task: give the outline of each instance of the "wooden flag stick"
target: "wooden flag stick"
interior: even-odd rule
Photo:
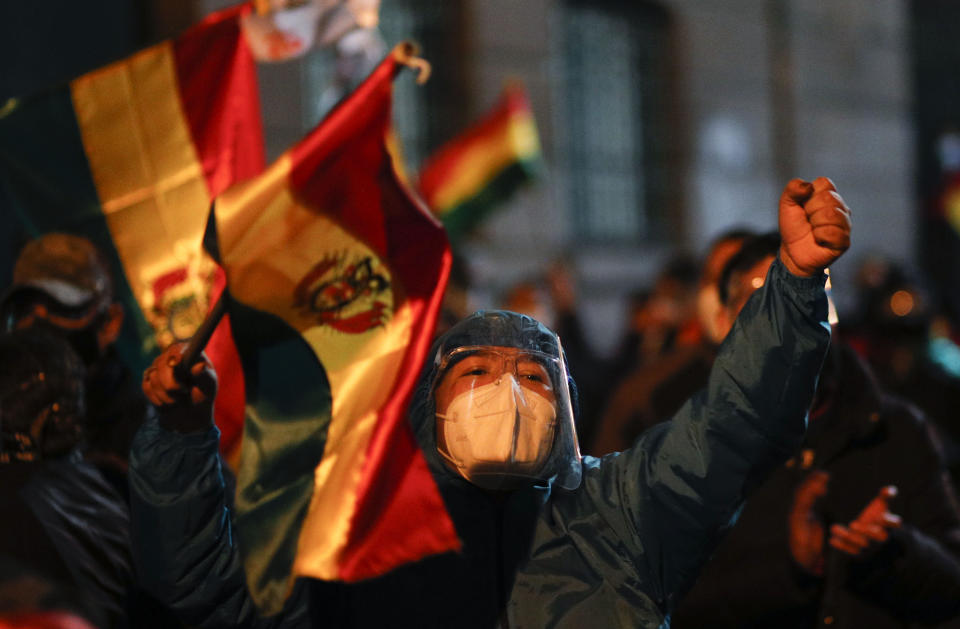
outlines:
[[[191,368],[198,360],[200,355],[226,311],[226,287],[203,322],[191,338],[183,352],[180,362],[175,368],[175,376],[180,383],[189,381]]]

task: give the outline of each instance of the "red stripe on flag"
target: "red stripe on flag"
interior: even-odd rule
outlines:
[[[259,96],[255,63],[241,30],[240,17],[251,10],[248,4],[213,13],[174,41],[174,55],[181,101],[193,143],[202,167],[211,199],[234,183],[259,174],[266,167]],[[217,424],[221,431],[221,448],[223,452],[232,452],[242,435],[245,406],[245,389],[241,364],[231,333],[228,314],[216,328],[205,349],[217,372],[220,384],[215,406]],[[211,303],[222,293],[225,282],[222,272],[218,272]]]
[[[219,385],[215,401],[215,422],[221,432],[220,449],[225,456],[235,452],[243,435],[246,395],[244,375],[238,351],[234,342],[229,314],[225,314],[215,329],[204,350],[216,370]],[[215,304],[223,292],[226,282],[224,273],[218,267],[214,288],[211,295],[211,304]]]
[[[381,186],[351,186],[345,177],[316,177],[316,172],[328,172],[326,165],[336,163],[344,153],[349,153],[356,171],[388,173],[391,168],[389,158],[385,159],[384,134],[390,119],[391,77],[396,71],[396,64],[382,62],[350,97],[330,112],[324,122],[291,150],[292,169],[289,176],[292,188],[305,199],[319,200],[325,213],[372,249],[383,259],[388,259],[387,237],[381,209]],[[376,129],[378,134],[376,141],[370,141],[370,129]],[[349,192],[349,202],[342,201]]]
[[[514,86],[508,86],[505,90],[502,98],[493,111],[463,133],[440,148],[422,167],[419,180],[419,189],[424,199],[430,207],[435,209],[435,199],[437,191],[449,181],[452,172],[477,141],[495,135],[503,128],[507,126],[515,115],[525,112],[530,115],[530,105],[523,90]]]
[[[451,265],[451,256],[444,230],[432,220],[425,220],[429,213],[414,202],[394,176],[382,184],[389,245],[389,265],[395,276],[401,278],[407,301],[416,322],[392,395],[381,411],[367,451],[361,480],[357,489],[358,501],[340,568],[341,579],[350,582],[372,577],[403,563],[419,559],[426,555],[460,549],[460,542],[423,456],[413,436],[406,413],[430,346],[443,295]],[[437,269],[424,269],[423,260],[438,260],[442,262]],[[429,529],[423,526],[424,521],[434,523]]]
[[[419,373],[429,348],[452,259],[445,232],[425,207],[417,204],[397,178],[385,143],[390,117],[392,79],[399,66],[384,61],[350,97],[329,114],[323,123],[291,151],[290,186],[306,205],[317,208],[370,247],[387,263],[394,281],[396,308],[412,308],[413,330],[388,401],[381,407],[365,455],[347,542],[340,556],[339,576],[347,582],[379,575],[403,563],[436,553],[459,549],[460,543],[432,475],[412,433],[407,413]],[[365,177],[377,172],[377,185],[369,185]]]
[[[247,4],[212,14],[179,37],[174,44],[174,54],[182,105],[212,198],[234,183],[258,174],[265,168],[263,137],[255,63],[241,30],[239,17],[251,9]]]

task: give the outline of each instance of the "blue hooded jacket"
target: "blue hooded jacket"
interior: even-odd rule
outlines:
[[[804,434],[806,414],[829,341],[824,277],[797,278],[776,261],[764,285],[748,302],[719,353],[706,389],[692,398],[673,419],[646,432],[626,452],[582,459],[582,482],[576,490],[561,490],[546,483],[498,495],[478,489],[445,466],[436,449],[432,388],[435,364],[426,365],[408,415],[463,544],[462,552],[428,558],[371,581],[348,585],[300,579],[283,614],[267,619],[258,617],[246,591],[219,469],[216,431],[185,435],[169,432],[152,423],[140,430],[132,450],[130,474],[135,561],[140,579],[152,594],[174,608],[185,622],[202,627],[505,627],[538,629],[548,627],[668,627],[670,606],[689,587],[723,531],[731,525],[746,495],[795,450]],[[520,314],[494,312],[477,314],[454,327],[434,345],[434,353],[459,346],[484,344],[534,348],[557,341],[552,332]]]

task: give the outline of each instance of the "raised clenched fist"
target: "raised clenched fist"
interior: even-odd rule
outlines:
[[[782,193],[779,205],[779,226],[782,243],[780,251],[780,259],[790,272],[798,276],[812,276],[822,271],[840,257],[850,247],[851,213],[830,179],[821,176],[811,183],[798,179],[790,180]]]

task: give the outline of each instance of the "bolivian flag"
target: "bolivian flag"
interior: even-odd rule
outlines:
[[[419,188],[424,199],[433,211],[443,222],[452,238],[464,233],[475,225],[489,209],[505,201],[519,186],[533,178],[541,168],[541,154],[536,126],[525,91],[520,83],[512,83],[507,85],[498,103],[491,112],[461,135],[440,148],[422,167],[419,178]]]
[[[159,346],[190,337],[205,315],[217,280],[217,265],[202,251],[202,237],[212,197],[236,181],[258,174],[264,167],[262,131],[254,61],[241,34],[239,17],[250,8],[240,7],[211,15],[181,36],[84,75],[60,88],[0,104],[0,205],[10,207],[16,230],[33,237],[52,230],[82,234],[96,243],[112,262],[118,299],[125,305],[126,321],[118,345],[125,361],[140,372]],[[224,384],[217,401],[218,419],[228,446],[242,425],[243,385],[230,386],[240,374],[225,322],[213,337],[209,350]]]
[[[396,174],[384,142],[390,118],[392,83],[405,49],[399,47],[305,139],[281,156],[262,176],[231,188],[216,200],[208,243],[226,272],[234,336],[246,377],[247,413],[236,494],[237,531],[251,595],[265,614],[279,611],[296,575],[349,582],[376,576],[405,562],[458,547],[455,531],[406,418],[406,409],[430,343],[449,268],[450,252],[442,226],[409,196]]]

